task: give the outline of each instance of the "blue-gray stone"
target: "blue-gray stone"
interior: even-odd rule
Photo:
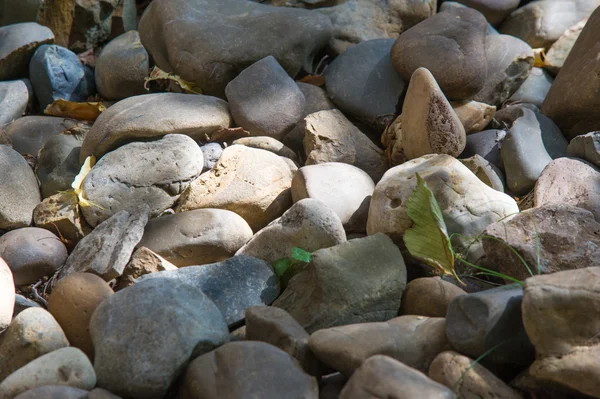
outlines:
[[[463,152],[459,157],[460,159],[469,158],[478,155],[482,157],[489,162],[489,163],[502,170],[503,166],[500,149],[502,141],[507,133],[503,130],[491,129],[468,135],[465,148]]]
[[[200,147],[203,154],[204,165],[203,166],[203,171],[210,170],[217,162],[223,151],[222,146],[218,143],[214,142],[212,143],[208,143]]]

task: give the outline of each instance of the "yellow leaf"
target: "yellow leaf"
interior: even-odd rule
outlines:
[[[75,178],[71,186],[78,200],[78,204],[83,207],[94,206],[98,208],[103,209],[102,207],[88,200],[83,197],[83,192],[82,185],[85,178],[89,173],[96,162],[96,157],[92,155],[87,157],[82,166],[79,173]]]
[[[44,114],[54,116],[71,118],[80,120],[95,121],[97,118],[107,108],[100,102],[73,102],[62,99],[59,99],[48,105],[44,111]]]
[[[547,66],[546,58],[545,53],[545,49],[543,48],[535,48],[537,49],[533,49],[534,57],[534,67],[542,68],[546,66]]]
[[[144,87],[148,90],[147,84],[152,81],[168,80],[172,80],[182,88],[186,93],[191,94],[203,94],[202,89],[194,85],[194,83],[187,81],[183,79],[177,75],[170,73],[168,73],[155,66],[151,72],[149,77],[145,78]]]

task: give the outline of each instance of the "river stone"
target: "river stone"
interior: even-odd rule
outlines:
[[[12,229],[29,226],[31,223],[34,208],[41,202],[41,198],[36,177],[25,159],[18,153],[9,147],[4,145],[0,145],[0,175],[4,177],[0,182],[0,229]]]
[[[600,84],[600,61],[593,55],[597,53],[600,45],[600,37],[598,33],[600,26],[600,9],[596,9],[589,19],[586,25],[572,49],[563,66],[561,72],[552,85],[541,110],[559,126],[567,138],[571,139],[576,136],[600,129],[600,117],[596,111],[600,105],[600,98],[597,94],[597,88]],[[573,7],[572,2],[548,2],[550,5],[568,3],[569,7]],[[592,3],[600,3],[596,0]]]
[[[211,0],[160,0],[151,2],[138,25],[142,43],[161,69],[178,75],[202,89],[207,94],[223,97],[226,85],[244,68],[270,55],[276,59],[290,76],[294,77],[303,68],[312,73],[313,56],[329,41],[332,31],[331,21],[327,16],[306,10],[270,6],[247,1],[225,0],[216,2]],[[224,46],[230,49],[222,52]]]
[[[131,211],[141,203],[147,204],[150,208],[150,217],[155,217],[172,206],[189,184],[201,174],[203,167],[203,154],[199,147],[190,137],[179,134],[170,134],[157,141],[129,143],[107,154],[96,163],[83,182],[83,196],[95,205],[81,208],[83,215],[90,226],[95,226],[122,210]]]
[[[201,146],[201,150],[203,154],[203,162],[204,160],[203,171],[210,170],[216,164],[222,153],[223,149],[220,144],[215,142],[211,142]]]
[[[33,220],[36,227],[42,228],[50,231],[59,236],[66,246],[68,250],[72,250],[79,241],[86,235],[90,233],[92,229],[85,221],[81,215],[77,196],[70,192],[61,192],[45,199],[34,209]]]
[[[304,146],[307,159],[306,166],[328,162],[339,162],[353,165],[363,170],[375,181],[379,180],[387,168],[387,163],[383,151],[376,146],[370,139],[355,126],[338,110],[328,110],[311,114],[305,118],[306,125],[304,141]]]
[[[147,247],[178,267],[207,264],[222,261],[231,257],[253,236],[253,232],[244,219],[234,212],[220,209],[198,209],[155,218],[149,221],[139,246]]]
[[[0,342],[0,380],[3,380],[17,370],[39,357],[58,349],[69,346],[69,342],[60,326],[53,316],[47,311],[41,308],[34,307],[25,310],[20,313],[14,319]]]
[[[123,399],[119,396],[115,395],[109,391],[98,387],[93,389],[89,392],[88,399]]]
[[[274,57],[268,56],[246,68],[226,86],[225,92],[231,108],[231,113],[236,124],[248,131],[253,136],[268,136],[279,140],[289,132],[301,118],[305,104],[304,96],[294,81],[281,66]]]
[[[29,89],[25,79],[17,80],[0,82],[0,128],[19,118],[24,114],[30,99]]]
[[[213,351],[199,357],[189,364],[181,381],[180,389],[181,397],[186,399],[257,398],[292,398],[315,399],[319,397],[317,380],[303,371],[300,365],[291,355],[276,347],[264,342],[243,341],[228,343]],[[247,378],[250,374],[254,378]]]
[[[482,13],[486,18],[489,23],[495,27],[499,26],[519,5],[520,1],[518,0],[455,0],[455,1],[468,7],[470,7]]]
[[[170,271],[166,271],[144,275],[137,279],[138,283],[149,279],[172,280],[188,284],[201,291],[220,309],[224,316],[226,323],[231,327],[243,320],[245,311],[249,306],[269,305],[276,299],[280,292],[279,281],[272,268],[269,264],[262,260],[248,256],[243,255],[234,257],[222,262],[199,266],[191,266]]]
[[[171,383],[175,381],[191,357],[201,355],[221,345],[228,340],[227,326],[219,309],[201,290],[189,284],[172,279],[160,278],[140,282],[116,293],[103,301],[95,310],[90,321],[90,331],[95,350],[94,367],[98,377],[98,386],[107,389],[120,396],[143,399],[158,399],[163,397]]]
[[[93,274],[87,273],[74,273],[57,282],[48,298],[48,310],[56,319],[62,328],[71,345],[80,349],[92,360],[94,359],[94,348],[90,337],[89,322],[94,311],[103,300],[113,295],[113,291],[103,279]]]
[[[523,82],[516,92],[515,92],[508,98],[508,102],[513,103],[529,103],[533,104],[539,108],[541,108],[553,82],[552,76],[544,69],[536,67],[533,67],[528,77]]]
[[[148,206],[143,204],[131,212],[122,210],[100,224],[88,235],[80,241],[70,255],[60,273],[58,278],[63,278],[74,273],[88,272],[96,274],[108,281],[121,275],[135,247],[142,237],[144,229],[148,219]]]
[[[488,225],[520,211],[514,199],[503,193],[496,191],[482,182],[465,166],[457,160],[447,155],[426,155],[390,169],[376,186],[370,205],[367,229],[367,234],[384,233],[388,235],[397,243],[402,243],[403,233],[414,224],[406,213],[406,201],[413,192],[417,185],[415,174],[419,173],[432,191],[441,209],[449,234],[458,233],[470,238],[455,237],[453,243],[455,248],[462,247],[471,242],[473,237],[480,235]],[[481,254],[481,245],[473,242],[468,249],[467,254],[476,260]]]
[[[256,148],[266,150],[272,152],[277,155],[291,159],[294,163],[298,163],[298,158],[294,152],[289,148],[279,141],[271,137],[265,136],[259,136],[257,137],[246,137],[235,140],[232,143],[232,145],[238,144],[247,146],[252,148]]]
[[[425,68],[419,68],[413,74],[410,81],[402,111],[402,148],[407,160],[413,159],[428,154],[446,154],[456,157],[463,152],[466,142],[466,136],[464,127],[442,92],[432,74]]]
[[[487,74],[487,64],[485,48],[488,24],[482,14],[470,8],[462,8],[449,10],[435,15],[429,18],[406,31],[398,38],[391,51],[391,59],[394,67],[406,81],[410,80],[414,72],[421,67],[425,67],[432,73],[445,95],[451,100],[463,100],[473,98],[485,85]]]
[[[430,379],[424,374],[396,360],[383,355],[370,356],[352,376],[341,392],[339,399],[359,399],[382,398],[407,399],[417,398],[440,399],[457,399],[456,395],[448,388]]]
[[[48,386],[41,386],[22,393],[15,397],[15,399],[87,399],[89,398],[87,390],[67,386],[53,385]]]
[[[586,134],[574,137],[569,143],[567,150],[569,156],[579,158],[587,161],[593,164],[597,167],[600,167],[600,132],[591,132]]]
[[[327,365],[349,377],[370,357],[376,355],[385,355],[397,360],[408,366],[423,372],[427,371],[432,360],[442,351],[450,349],[449,343],[446,337],[446,324],[444,318],[431,318],[420,316],[402,316],[390,320],[386,322],[354,324],[324,329],[314,332],[309,339],[309,346],[317,358]]]
[[[467,6],[456,1],[452,1],[444,0],[443,1],[439,6],[438,13],[451,10],[452,9],[463,8],[467,7]],[[488,21],[488,26],[487,35],[495,35],[499,34],[497,30]],[[464,1],[468,1],[470,0],[466,0]],[[512,1],[514,0],[510,0],[508,1]],[[523,1],[527,1],[529,0],[525,0]],[[470,7],[468,8],[472,8],[474,7]]]
[[[60,99],[75,102],[83,102],[95,92],[94,74],[89,67],[82,65],[76,54],[66,48],[56,45],[42,45],[36,50],[29,63],[29,76],[41,109],[43,110],[54,101]]]
[[[504,168],[501,155],[501,145],[506,135],[506,131],[502,130],[492,129],[476,133],[467,136],[465,149],[459,157],[462,159],[470,158],[476,155],[479,155],[491,164],[500,169],[503,170]]]
[[[116,291],[126,288],[134,284],[140,276],[166,270],[177,270],[177,267],[165,259],[148,248],[138,245],[138,247],[132,255],[122,274],[118,279],[114,289]]]
[[[483,182],[490,187],[500,192],[505,192],[505,181],[504,176],[500,169],[490,163],[482,157],[478,155],[476,155],[470,158],[460,159],[460,162],[464,165]]]
[[[514,93],[528,77],[534,62],[534,56],[532,48],[525,42],[513,36],[507,35],[489,35],[486,40],[486,56],[488,65],[487,72],[487,78],[483,87],[475,96],[474,100],[493,105],[499,106]]]
[[[429,369],[428,376],[435,381],[451,389],[463,398],[498,399],[496,398],[509,399],[522,399],[521,395],[506,384],[483,366],[471,359],[456,352],[451,351],[447,351],[438,355],[431,364]]]
[[[54,43],[54,35],[52,31],[46,27],[33,22],[19,23],[0,27],[0,81],[15,79],[27,76],[28,66],[31,58],[38,46],[47,43]],[[15,5],[15,7],[20,7],[20,5]]]
[[[588,20],[585,18],[569,28],[563,34],[550,48],[545,54],[544,64],[544,68],[550,72],[553,76],[557,76],[563,66],[565,61],[577,40]]]
[[[131,97],[121,101],[110,107],[98,117],[90,131],[86,136],[82,146],[80,158],[81,163],[90,155],[94,155],[99,159],[105,154],[128,142],[162,137],[167,134],[174,133],[186,135],[195,140],[205,140],[209,136],[221,129],[228,128],[232,122],[227,103],[211,96],[173,93],[157,93]]]
[[[418,278],[409,282],[403,294],[400,312],[403,315],[415,315],[431,317],[445,317],[449,303],[457,296],[466,294],[464,290],[453,284],[438,277],[425,277],[423,278]]]
[[[125,33],[110,41],[102,50],[96,60],[95,73],[95,83],[99,93],[104,98],[114,100],[120,100],[128,97],[145,94],[144,80],[149,74],[149,57],[147,52],[141,44],[138,32],[133,30]]]
[[[5,260],[12,272],[14,279],[15,285],[33,284],[43,277],[48,277],[54,274],[65,262],[68,256],[66,247],[55,234],[47,230],[35,227],[27,227],[13,230],[0,237],[0,257]]]
[[[589,210],[593,214],[595,219],[600,222],[600,189],[597,182],[600,178],[600,170],[588,162],[575,158],[559,158],[549,163],[542,172],[535,186],[534,193],[534,203],[536,207],[557,203],[568,204]]]
[[[535,1],[517,9],[506,19],[500,28],[500,33],[511,35],[521,39],[526,42],[533,48],[548,48],[568,29],[582,19],[588,17],[600,4],[599,0],[547,0],[543,1]]]
[[[370,200],[375,186],[370,176],[362,170],[354,166],[345,163],[331,162],[305,166],[299,169],[292,181],[292,197],[295,203],[306,198],[310,198],[321,201],[337,214],[346,230],[350,232],[365,232]]]
[[[458,296],[450,303],[446,317],[446,331],[447,337],[452,347],[462,354],[475,358],[487,353],[482,364],[503,365],[519,370],[528,365],[534,360],[534,350],[523,326],[521,307],[523,292],[522,286],[517,284],[511,284],[471,294]],[[489,351],[497,345],[501,345],[502,350]]]
[[[0,331],[5,330],[11,323],[16,302],[14,281],[11,270],[4,260],[0,257]]]
[[[402,293],[406,285],[406,270],[402,256],[399,250],[387,236],[380,234],[373,236],[351,240],[345,243],[329,248],[322,249],[314,252],[310,263],[290,280],[286,289],[273,305],[282,308],[292,315],[309,333],[325,328],[355,323],[384,321],[395,317],[399,311]]]
[[[41,308],[41,305],[34,301],[20,294],[16,294],[14,301],[13,319],[19,314],[25,310],[31,308]],[[10,295],[10,290],[8,292]]]
[[[233,145],[226,148],[223,152],[217,165],[194,181],[190,185],[180,198],[176,210],[180,212],[204,208],[216,208],[230,210],[242,216],[253,230],[257,231],[281,215],[290,207],[292,202],[290,189],[292,177],[296,170],[284,158],[267,151],[239,145]]]
[[[26,391],[37,387],[51,385],[61,385],[88,390],[93,388],[96,384],[96,375],[93,367],[86,355],[79,349],[71,347],[65,347],[53,351],[35,359],[11,374],[0,383],[0,398],[4,398],[11,399]]]
[[[280,217],[258,232],[242,247],[237,251],[235,255],[246,255],[255,257],[272,263],[282,258],[290,257],[294,248],[298,247],[309,252],[313,252],[319,249],[331,247],[346,242],[346,234],[339,217],[327,204],[315,199],[307,198],[297,202]]]
[[[68,134],[60,134],[50,138],[44,145],[38,154],[38,161],[36,165],[36,174],[41,184],[41,191],[44,199],[68,190],[72,188],[72,184],[81,169],[79,161],[79,157],[83,138],[81,135]]]
[[[328,47],[336,54],[341,54],[365,41],[380,39],[396,39],[400,34],[416,24],[435,14],[436,6],[436,1],[432,0],[419,1],[407,0],[382,1],[377,0],[350,0],[346,1],[335,1],[335,7],[319,9],[320,12],[330,17],[333,25],[333,34]]]
[[[385,121],[395,114],[405,90],[407,84],[398,74],[391,64],[390,51],[394,43],[395,39],[375,39],[362,42],[345,51],[342,55],[336,57],[326,70],[325,76],[328,94],[339,109],[374,128],[380,130],[385,126]],[[353,3],[362,4],[353,0],[336,7],[348,7]],[[363,4],[373,4],[368,1]],[[395,3],[406,3],[405,1]]]
[[[449,103],[458,117],[465,130],[465,133],[468,135],[482,131],[490,122],[494,118],[496,110],[495,106],[480,102],[474,101],[454,101]]]

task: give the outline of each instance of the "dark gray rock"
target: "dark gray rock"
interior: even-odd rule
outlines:
[[[501,154],[501,145],[506,135],[505,130],[497,130],[493,129],[467,135],[466,146],[464,152],[459,156],[461,159],[465,158],[469,158],[475,155],[479,155],[492,164],[502,170],[503,166]]]
[[[54,101],[60,99],[76,102],[84,102],[95,90],[94,75],[90,68],[82,65],[76,54],[65,48],[57,45],[42,45],[34,53],[29,64],[29,75],[38,101],[42,110]]]
[[[409,81],[414,71],[421,67],[425,67],[432,73],[445,95],[451,100],[464,100],[472,98],[484,87],[487,78],[486,35],[488,25],[482,14],[469,8],[451,10],[437,14],[404,32],[397,40],[391,51],[391,59],[394,67],[406,81]]]
[[[583,159],[593,164],[598,167],[600,167],[600,132],[592,132],[574,137],[569,143],[567,150],[569,156]]]
[[[23,296],[24,295],[16,294],[15,297],[15,301],[13,313],[13,318],[17,316],[18,314],[27,309],[33,307],[41,307],[38,303]]]
[[[533,67],[529,75],[521,85],[516,92],[511,95],[508,100],[509,103],[530,103],[535,105],[539,108],[541,108],[551,86],[552,86],[553,80],[552,76],[545,70],[537,67]]]
[[[19,80],[0,82],[0,128],[21,117],[24,113],[29,102],[30,96],[29,89],[25,79]]]
[[[217,162],[223,151],[222,146],[218,143],[214,142],[212,143],[208,143],[200,147],[203,154],[203,171],[210,170]]]
[[[335,59],[328,67],[325,74],[328,94],[339,109],[374,128],[381,131],[392,119],[401,105],[400,101],[407,85],[391,64],[390,51],[394,43],[394,39],[376,39],[363,42],[349,49]]]
[[[459,352],[473,358],[477,358],[485,353],[490,351],[482,361],[484,365],[489,364],[498,366],[523,367],[528,365],[534,360],[534,349],[524,329],[521,312],[521,305],[523,294],[522,285],[512,284],[480,292],[458,296],[450,303],[446,317],[446,333],[451,345]]]
[[[305,100],[304,96],[294,81],[281,66],[274,57],[269,56],[253,64],[244,70],[226,86],[225,92],[231,108],[231,113],[236,124],[250,132],[251,136],[268,136],[279,140],[293,128],[303,115]]]
[[[264,261],[248,256],[237,256],[222,262],[199,266],[190,266],[176,270],[153,273],[142,276],[137,279],[137,283],[150,279],[160,279],[160,281],[171,279],[191,285],[196,289],[205,293],[222,312],[228,325],[233,326],[243,320],[246,309],[252,306],[269,305],[279,296],[280,289],[278,279],[270,265]]]
[[[59,134],[49,139],[40,151],[38,155],[38,161],[36,165],[36,173],[41,185],[42,198],[46,198],[59,192],[71,189],[71,185],[80,171],[79,157],[83,139],[83,135],[63,134]]]
[[[15,79],[27,76],[29,62],[37,47],[43,44],[54,42],[54,35],[51,30],[44,26],[32,22],[30,23],[19,23],[0,27],[0,81]],[[21,3],[16,7],[22,7]]]
[[[244,68],[270,55],[276,58],[292,78],[303,68],[312,73],[313,56],[331,39],[332,27],[330,18],[317,12],[284,7],[275,7],[248,1],[228,0],[219,1],[205,0],[158,0],[151,3],[140,21],[139,30],[143,44],[161,69],[173,72],[198,86],[208,94],[223,97],[225,86]]]
[[[95,350],[94,368],[97,376],[97,385],[123,397],[159,399],[164,397],[168,388],[178,377],[190,359],[210,351],[228,341],[228,330],[222,314],[217,307],[200,289],[179,281],[168,279],[152,279],[135,284],[118,292],[103,301],[95,310],[90,321],[90,331]]]
[[[455,1],[480,12],[484,15],[490,24],[496,27],[500,25],[504,19],[505,19],[519,6],[520,0],[453,0]],[[441,4],[447,3],[445,2]]]

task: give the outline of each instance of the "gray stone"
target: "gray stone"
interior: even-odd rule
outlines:
[[[459,352],[471,357],[476,358],[490,351],[483,360],[483,364],[501,365],[516,368],[527,366],[534,360],[534,349],[524,329],[521,311],[521,305],[523,294],[522,285],[512,284],[470,294],[458,296],[450,303],[446,317],[446,333],[451,345]],[[496,350],[489,350],[497,346]]]
[[[328,94],[339,109],[378,130],[382,130],[386,123],[396,112],[407,84],[398,74],[391,64],[390,51],[394,43],[394,39],[375,39],[363,42],[349,49],[335,59],[328,67],[325,74]],[[336,7],[347,7],[353,2],[348,2]]]
[[[280,290],[278,279],[270,265],[264,261],[244,255],[234,257],[222,262],[199,266],[191,266],[171,271],[167,271],[149,274],[140,277],[136,284],[152,279],[158,279],[158,281],[173,280],[190,285],[199,291],[203,292],[223,313],[226,323],[231,327],[243,320],[246,309],[251,306],[270,305],[279,294]]]
[[[467,136],[465,149],[459,157],[462,158],[469,158],[478,155],[482,157],[493,165],[500,169],[504,169],[501,154],[501,144],[506,135],[506,131],[493,129],[472,134]]]
[[[54,42],[54,35],[52,31],[46,27],[38,24],[29,23],[19,23],[0,27],[0,81],[15,79],[27,76],[29,62],[37,47],[43,44]]]
[[[83,139],[82,135],[64,134],[60,134],[50,138],[44,145],[38,154],[38,161],[36,165],[36,174],[41,184],[41,192],[44,199],[63,191],[67,191],[72,188],[72,184],[81,169],[79,161],[81,146]]]
[[[101,388],[95,388],[90,391],[89,390],[88,399],[121,399],[121,397],[116,395],[115,395],[109,391]],[[126,0],[127,3],[128,0]]]
[[[209,0],[159,0],[151,3],[140,22],[139,31],[143,44],[161,69],[172,72],[193,83],[208,94],[222,97],[226,86],[242,69],[270,55],[276,58],[292,78],[304,67],[308,72],[312,72],[313,57],[330,39],[332,31],[331,21],[327,16],[305,10],[259,4],[247,1],[227,0],[217,2]],[[230,50],[222,51],[225,46]]]
[[[32,85],[42,110],[54,101],[60,99],[76,102],[82,102],[95,92],[94,76],[92,70],[81,64],[76,54],[65,48],[57,45],[42,45],[36,50],[29,63],[29,73]]]
[[[28,227],[14,230],[13,230],[0,237],[0,257],[6,261],[12,272],[14,279],[15,285],[33,284],[43,277],[50,277],[64,264],[68,256],[66,247],[55,234],[47,230],[35,227]]]
[[[147,93],[144,87],[145,79],[149,74],[149,57],[147,52],[141,44],[138,31],[129,31],[109,42],[103,49],[96,60],[95,73],[95,82],[99,93],[103,98],[117,100]]]
[[[439,6],[438,13],[451,10],[454,9],[463,8],[467,7],[467,6],[456,1],[452,1],[444,0],[443,1]],[[487,34],[490,35],[495,35],[499,34],[497,30],[488,22],[488,27]],[[470,0],[466,0],[464,1],[468,1]],[[472,8],[474,7],[469,7]]]
[[[487,64],[485,48],[486,33],[488,25],[484,17],[478,12],[469,8],[463,8],[446,11],[435,15],[406,31],[398,38],[391,51],[391,57],[393,66],[407,82],[419,67],[424,67],[430,70],[446,96],[451,100],[459,100],[470,99],[484,87],[487,75]]]
[[[293,398],[318,399],[318,386],[317,379],[304,373],[300,365],[291,355],[272,345],[262,342],[243,341],[228,343],[213,351],[197,358],[190,363],[181,381],[180,390],[181,397],[187,399],[256,398]]]
[[[17,310],[17,298],[15,294],[15,286],[11,270],[4,260],[0,259],[0,331],[5,330],[10,324],[15,311]]]
[[[231,108],[231,113],[236,124],[248,131],[253,136],[268,136],[279,140],[288,133],[302,117],[305,104],[304,96],[294,81],[288,75],[274,57],[268,56],[246,68],[226,86],[225,92]]]
[[[516,92],[515,92],[508,98],[508,102],[513,103],[530,103],[535,105],[539,108],[541,108],[553,82],[553,79],[549,73],[544,69],[536,67],[533,67],[529,75],[521,85]]]
[[[25,296],[16,293],[15,297],[13,314],[12,317],[15,318],[19,314],[25,310],[31,308],[41,308],[41,305],[34,301],[25,297]],[[8,290],[9,295],[11,290]]]
[[[67,260],[59,275],[62,278],[74,273],[83,272],[88,272],[96,274],[108,281],[121,275],[135,247],[142,237],[144,229],[148,219],[148,206],[143,204],[131,212],[123,210],[117,213],[107,220],[100,224],[88,235],[79,242]]]
[[[172,134],[151,142],[136,142],[127,144],[107,154],[98,161],[86,177],[82,184],[83,196],[95,205],[81,208],[83,215],[90,226],[95,226],[122,210],[131,211],[142,202],[150,207],[150,217],[155,217],[172,206],[193,180],[200,176],[203,166],[203,156],[199,147],[190,137],[179,134]]]
[[[15,399],[88,399],[88,391],[79,388],[57,385],[50,385],[48,386],[41,386],[22,393],[15,397]]]
[[[399,311],[402,293],[406,285],[406,270],[401,253],[388,237],[382,234],[353,240],[334,247],[319,250],[313,253],[311,262],[290,280],[286,289],[273,305],[286,310],[310,333],[320,329],[353,323],[383,321],[395,317]]]
[[[482,13],[491,25],[498,27],[502,22],[507,17],[519,6],[520,0],[454,0],[459,3],[472,8]]]
[[[25,80],[15,80],[13,81],[8,81],[0,82],[0,128],[19,118],[24,114],[30,99],[30,95],[28,86],[25,82]]]
[[[147,247],[178,267],[207,264],[225,260],[233,256],[246,242],[252,238],[253,232],[244,219],[235,213],[227,210],[217,209],[198,209],[155,218],[149,221],[139,246]]]
[[[98,117],[83,143],[80,158],[81,164],[89,155],[94,155],[99,159],[105,154],[129,142],[163,137],[164,135],[173,133],[186,135],[195,140],[202,140],[220,130],[229,127],[231,123],[228,104],[220,99],[203,95],[193,95],[174,93],[159,93],[131,97],[121,101],[109,108]]]
[[[218,143],[208,143],[200,147],[203,154],[203,162],[204,160],[203,171],[210,170],[217,162],[221,155],[223,151],[222,146]]]
[[[592,132],[574,137],[569,143],[567,150],[568,155],[571,157],[576,157],[587,161],[593,164],[597,167],[600,167],[600,132]]]

